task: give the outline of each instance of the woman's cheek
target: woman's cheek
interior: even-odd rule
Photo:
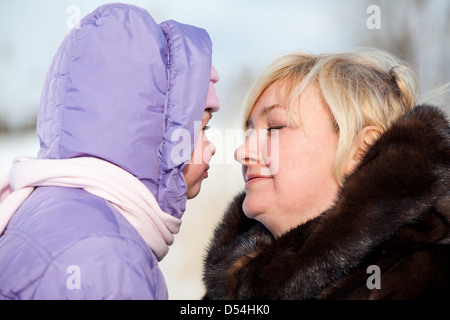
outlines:
[[[269,170],[272,175],[276,175],[279,170],[280,162],[280,139],[279,134],[275,134],[269,139],[267,139],[265,146],[263,146],[262,154],[264,163]]]

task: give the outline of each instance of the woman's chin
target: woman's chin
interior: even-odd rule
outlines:
[[[263,209],[260,201],[254,197],[247,194],[243,202],[242,208],[246,216],[251,219],[255,219],[258,215],[262,213]]]

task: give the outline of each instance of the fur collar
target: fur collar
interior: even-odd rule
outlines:
[[[216,229],[205,259],[204,281],[206,288],[205,299],[308,299],[342,297],[342,290],[347,291],[350,284],[345,282],[360,268],[374,263],[381,264],[387,268],[409,252],[432,245],[450,244],[450,126],[443,112],[436,107],[424,105],[416,108],[401,118],[374,143],[353,173],[346,180],[338,195],[335,204],[317,218],[297,227],[275,240],[263,225],[256,221],[246,218],[242,210],[242,204],[245,194],[237,195],[230,204],[221,222]],[[364,272],[364,285],[368,275]]]

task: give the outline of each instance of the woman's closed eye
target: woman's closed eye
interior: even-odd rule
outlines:
[[[268,134],[272,134],[278,132],[278,131],[287,127],[287,125],[283,124],[274,124],[272,125],[271,125],[266,129],[268,133]]]
[[[279,129],[277,130],[284,128],[288,127],[286,126],[288,125],[272,125],[268,127],[267,130],[272,130]]]
[[[287,127],[288,127],[289,121],[288,117],[284,108],[278,107],[276,107],[271,109],[268,114],[266,121],[266,126],[267,126],[266,130],[271,134],[278,132],[278,130],[281,130]]]

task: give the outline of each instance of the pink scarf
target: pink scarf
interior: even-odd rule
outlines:
[[[141,236],[153,252],[159,261],[168,253],[168,248],[174,241],[174,234],[178,233],[182,221],[162,211],[153,195],[141,181],[131,174],[117,166],[106,161],[90,157],[81,157],[70,159],[48,159],[20,158],[16,159],[10,172],[0,180],[0,235],[3,233],[10,219],[19,207],[38,186],[57,186],[73,188],[80,188],[92,194],[105,199],[110,203],[125,217]]]

